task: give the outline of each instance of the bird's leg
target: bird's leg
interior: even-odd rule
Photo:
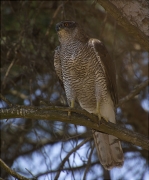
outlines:
[[[74,108],[74,104],[75,102],[73,98],[70,102],[70,108]],[[70,118],[71,112],[71,110],[68,111],[68,115]]]
[[[96,113],[98,116],[99,120],[101,120],[100,108],[100,104],[98,100],[96,104]]]
[[[100,122],[101,118],[101,117],[105,118],[103,119],[106,120],[108,123],[109,120],[105,117],[104,117],[101,115],[100,110],[100,103],[101,102],[97,101],[96,106],[96,113],[98,116]]]

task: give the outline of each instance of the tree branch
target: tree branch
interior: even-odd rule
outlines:
[[[32,180],[30,179],[20,175],[8,167],[2,160],[1,158],[0,160],[0,164],[1,168],[5,169],[5,171],[14,177],[20,180]]]
[[[138,94],[139,94],[139,92],[147,86],[148,86],[149,82],[149,80],[147,80],[143,82],[137,86],[126,96],[120,100],[117,106],[118,107],[122,105],[124,103],[132,98]]]
[[[149,150],[149,140],[145,137],[142,135],[126,129],[118,125],[114,124],[110,122],[106,122],[106,121],[102,119],[99,125],[99,122],[98,117],[87,112],[83,110],[78,109],[74,109],[59,107],[48,106],[46,107],[23,106],[15,106],[15,107],[8,109],[0,109],[1,119],[16,118],[27,118],[32,119],[53,120],[57,120],[62,122],[69,123],[77,125],[85,126],[91,129],[92,129],[109,134],[113,135],[124,141],[130,142],[131,143],[137,146],[139,146],[147,150]],[[68,114],[68,111],[71,111],[71,115],[69,118]]]
[[[98,2],[112,17],[113,15],[113,17],[118,23],[119,24],[129,33],[131,33],[131,35],[145,48],[148,52],[149,48],[149,44],[148,37],[138,28],[130,23],[128,19],[126,17],[122,16],[122,14],[118,8],[112,3],[108,0],[98,0]]]
[[[9,105],[8,106],[12,107],[13,106],[9,100],[7,100],[0,92],[0,98],[5,102]]]
[[[87,176],[88,171],[89,173],[89,169],[91,165],[91,160],[94,149],[95,145],[95,143],[91,150],[89,155],[88,159],[85,170],[83,177],[83,180],[88,179],[86,178]]]

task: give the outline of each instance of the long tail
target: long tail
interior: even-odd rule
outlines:
[[[104,167],[105,169],[110,170],[112,168],[117,167],[121,167],[123,164],[124,159],[123,157],[123,153],[120,142],[117,138],[111,135],[109,135],[95,131],[93,131],[93,135],[98,156],[101,163]]]

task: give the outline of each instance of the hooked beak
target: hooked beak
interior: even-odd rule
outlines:
[[[57,32],[61,30],[59,29],[62,29],[62,25],[59,23],[57,23],[55,27],[55,28]]]

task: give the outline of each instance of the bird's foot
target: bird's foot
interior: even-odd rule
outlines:
[[[109,119],[105,117],[101,117],[107,122],[109,122]]]
[[[68,111],[68,117],[72,116],[71,115],[71,109],[75,108],[74,107],[74,100],[71,100],[70,105],[70,109]]]
[[[108,118],[101,115],[100,110],[100,105],[99,101],[97,101],[96,108],[96,113],[98,116],[99,121],[101,121],[102,117],[105,121],[109,122],[109,119]]]
[[[99,101],[97,101],[96,108],[96,113],[98,116],[99,122],[100,122],[102,117],[100,111],[100,105]]]
[[[100,113],[98,113],[99,122],[100,120],[101,122],[101,118],[102,118]]]
[[[72,116],[71,115],[71,107],[68,111],[68,117]]]

